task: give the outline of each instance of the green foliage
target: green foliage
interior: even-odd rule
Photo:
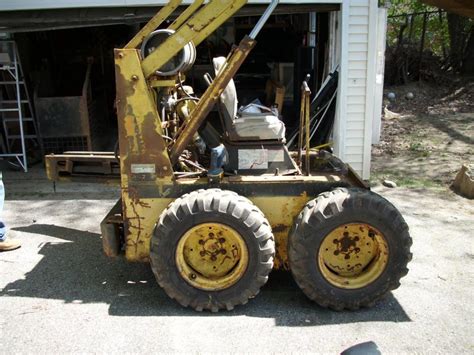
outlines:
[[[437,8],[425,4],[418,0],[414,1],[404,0],[391,0],[391,5],[388,11],[389,17],[394,16],[403,15],[422,12],[429,12],[436,11]]]
[[[431,152],[421,143],[419,142],[411,142],[408,150],[415,154],[422,157],[427,157],[429,156]]]
[[[397,0],[392,0],[388,13],[389,17],[388,24],[387,42],[388,46],[395,46],[399,44],[399,40],[401,29],[404,29],[402,35],[402,44],[420,45],[423,29],[424,13],[427,13],[427,18],[425,38],[425,48],[429,48],[435,56],[445,58],[449,50],[449,36],[448,23],[445,12],[441,12],[435,7],[427,5],[419,1]]]
[[[391,180],[395,182],[399,187],[416,188],[428,188],[437,190],[440,189],[445,189],[445,186],[443,182],[437,179],[431,179],[416,175],[414,176],[407,175],[407,173],[401,170],[396,170],[384,169],[386,170],[376,171],[372,172],[370,180],[370,183],[372,187],[379,185],[383,180]]]

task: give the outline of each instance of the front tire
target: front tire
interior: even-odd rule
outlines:
[[[408,227],[401,215],[391,203],[373,192],[354,188],[349,189],[339,188],[332,191],[323,193],[306,205],[297,218],[289,237],[289,255],[290,267],[295,280],[306,296],[320,305],[337,310],[348,309],[354,310],[364,306],[370,306],[388,292],[395,289],[400,285],[399,280],[408,273],[407,265],[411,258],[410,248],[412,241],[408,232]]]
[[[267,282],[269,273],[272,269],[275,252],[274,240],[270,225],[260,210],[247,199],[233,192],[216,189],[195,191],[178,198],[163,212],[157,225],[151,243],[150,258],[152,269],[159,284],[169,296],[185,307],[189,306],[199,311],[208,310],[215,312],[221,309],[231,310],[237,305],[246,303],[258,294],[261,287]]]

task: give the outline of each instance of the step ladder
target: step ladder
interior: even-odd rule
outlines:
[[[3,128],[3,135],[0,136],[0,157],[11,161],[12,157],[26,173],[28,169],[27,160],[27,148],[36,148],[41,151],[41,144],[31,102],[24,78],[15,41],[9,40],[2,40],[0,43],[0,117]]]

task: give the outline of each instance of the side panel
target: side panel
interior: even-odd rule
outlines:
[[[156,201],[144,199],[140,192],[135,189],[134,184],[146,186],[158,194],[162,192],[163,184],[172,184],[173,174],[171,165],[162,134],[161,120],[142,72],[138,52],[134,49],[115,50],[117,97],[116,103],[117,107],[120,149],[122,200],[123,204],[124,231],[126,247],[126,259],[133,261],[147,261],[149,252],[149,240],[154,225],[161,211],[170,202],[165,199],[160,199]]]
[[[126,241],[125,256],[128,261],[134,261],[145,262],[149,260],[150,244],[155,225],[163,211],[175,199],[161,198],[156,199],[140,198],[141,199],[129,197],[124,201],[123,205],[124,213],[128,213],[124,218],[124,228],[126,233]],[[125,191],[121,196],[128,195]]]
[[[235,192],[250,199],[254,204],[260,208],[270,223],[275,237],[277,252],[275,263],[275,268],[281,268],[288,269],[287,242],[289,232],[293,225],[295,219],[306,203],[322,192],[330,190],[338,186],[358,186],[345,180],[340,179],[336,176],[313,176],[298,180],[282,177],[268,177],[264,179],[246,181],[224,180],[221,184],[211,185],[205,179],[176,183],[172,185],[163,186],[161,191],[150,185],[133,183],[129,184],[129,190],[135,192],[140,198],[124,200],[124,211],[129,211],[124,224],[129,226],[130,233],[126,241],[126,258],[131,261],[148,261],[150,242],[155,225],[164,209],[173,201],[182,195],[198,189],[218,188]],[[287,179],[284,181],[277,181],[277,179]]]
[[[274,268],[278,269],[283,268],[289,270],[287,250],[287,245],[288,235],[295,219],[306,203],[309,199],[306,193],[296,196],[271,196],[249,197],[252,202],[261,209],[264,214],[271,224],[276,244],[277,253]],[[148,261],[150,248],[150,242],[157,220],[161,214],[174,199],[168,198],[147,199],[140,199],[140,204],[135,204],[130,198],[124,206],[124,210],[133,210],[134,217],[125,219],[125,223],[132,229],[132,233],[128,237],[126,243],[126,258],[130,261]]]
[[[274,263],[274,269],[289,269],[287,249],[288,236],[295,219],[303,208],[305,204],[309,201],[309,196],[305,193],[297,196],[278,196],[274,197],[270,196],[260,197],[254,197],[250,198],[253,203],[262,210],[262,211],[271,224],[276,244],[276,257]]]

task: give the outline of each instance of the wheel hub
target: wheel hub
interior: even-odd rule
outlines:
[[[375,228],[367,224],[359,223],[352,223],[340,226],[335,229],[324,238],[318,253],[318,262],[321,272],[328,282],[338,287],[351,289],[365,287],[374,281],[381,275],[385,268],[388,261],[388,247],[384,236]]]
[[[219,223],[204,223],[191,228],[183,235],[178,244],[176,252],[176,260],[181,276],[194,287],[207,290],[220,290],[229,287],[237,282],[245,272],[248,264],[248,251],[245,242],[239,233],[229,226]]]

